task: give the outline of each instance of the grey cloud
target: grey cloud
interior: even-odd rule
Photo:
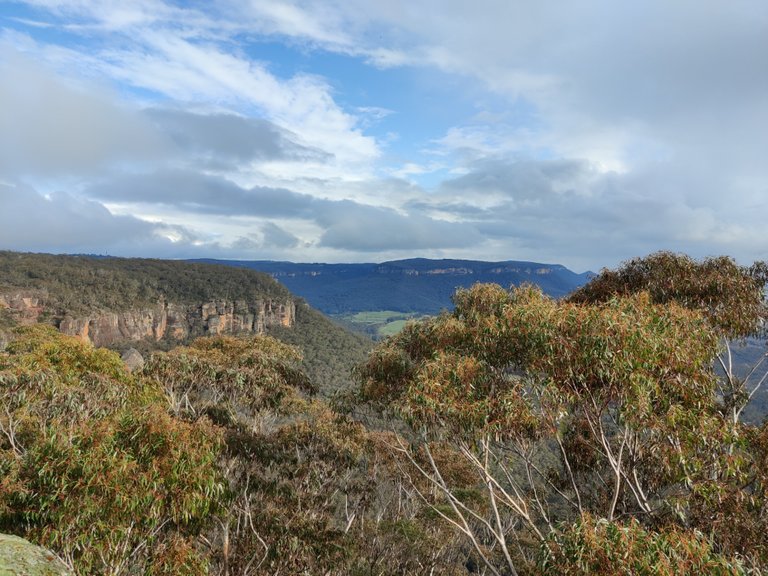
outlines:
[[[129,256],[152,255],[162,257],[178,257],[192,251],[192,243],[200,240],[194,233],[183,228],[147,222],[134,217],[114,215],[101,204],[62,193],[53,194],[46,198],[28,186],[16,186],[0,184],[0,204],[4,208],[0,213],[0,248],[27,251],[107,254]],[[171,235],[178,240],[172,243],[166,236]]]
[[[333,157],[329,153],[299,143],[299,137],[271,122],[227,113],[199,113],[167,108],[151,108],[143,110],[121,105],[117,97],[100,87],[58,76],[55,72],[32,60],[11,47],[0,43],[0,147],[0,174],[9,177],[79,175],[92,176],[107,169],[128,164],[150,166],[171,162],[218,171],[236,170],[245,162],[274,160],[323,162]]]
[[[108,94],[92,87],[87,91],[64,81],[48,70],[9,47],[0,44],[0,134],[0,174],[13,177],[29,174],[37,176],[55,176],[64,174],[91,173],[127,159],[134,161],[151,161],[169,150],[167,142],[146,119],[136,112],[118,106]]]
[[[444,182],[441,187],[445,191],[452,192],[471,191],[475,193],[485,194],[489,192],[496,192],[516,198],[535,198],[545,191],[549,193],[558,188],[568,188],[590,173],[589,165],[579,160],[515,161],[492,159],[485,159],[472,164],[469,173]]]
[[[560,64],[573,78],[578,104],[601,116],[608,114],[615,119],[629,116],[644,117],[659,123],[690,115],[698,116],[703,109],[729,117],[738,112],[735,107],[763,100],[768,86],[768,73],[759,55],[768,53],[768,41],[764,18],[755,17],[763,9],[758,2],[735,3],[716,3],[694,7],[687,4],[652,3],[641,10],[622,8],[607,11],[606,16],[612,18],[614,26],[599,26],[595,23],[585,22],[594,32],[578,51],[568,53],[563,45],[557,47]],[[593,12],[601,7],[596,3]]]
[[[301,241],[298,238],[283,228],[271,222],[266,222],[258,226],[259,233],[252,233],[245,237],[240,237],[228,247],[230,250],[238,253],[247,254],[264,254],[265,250],[272,254],[280,253],[280,251],[297,247]]]
[[[417,213],[426,213],[431,211],[454,215],[463,220],[479,218],[488,212],[486,209],[473,205],[468,202],[448,200],[437,202],[429,200],[417,200],[416,199],[405,202],[404,207]]]
[[[768,53],[768,35],[765,30],[765,7],[761,0],[703,3],[650,1],[639,5],[592,0],[564,4],[556,1],[495,3],[491,9],[482,10],[459,0],[443,2],[438,13],[430,3],[418,3],[409,11],[370,8],[366,14],[372,24],[387,21],[398,34],[399,46],[419,59],[432,62],[445,69],[479,76],[492,86],[513,96],[520,95],[537,102],[575,108],[587,107],[590,113],[609,121],[623,120],[633,116],[655,121],[660,113],[667,117],[687,114],[692,108],[686,104],[697,102],[714,112],[730,114],[734,103],[764,98],[768,76],[762,55]]]
[[[91,197],[109,201],[134,203],[160,204],[175,207],[183,211],[224,215],[255,215],[267,217],[288,217],[305,215],[311,204],[315,202],[314,198],[284,189],[261,187],[245,189],[225,178],[186,170],[164,170],[146,174],[123,174],[109,179],[86,189],[85,194]]]
[[[195,213],[270,218],[300,219],[315,222],[323,229],[318,246],[349,250],[371,251],[463,247],[479,244],[483,240],[472,225],[442,221],[419,214],[400,213],[390,208],[371,206],[348,200],[329,200],[278,188],[256,187],[245,189],[222,177],[206,175],[189,171],[167,170],[149,174],[122,175],[85,190],[88,196],[102,200],[132,203],[162,204]],[[267,228],[262,231],[265,241],[287,246],[286,242],[296,245],[294,237],[287,237],[276,228]]]
[[[212,165],[220,169],[235,168],[239,163],[257,160],[326,160],[331,156],[320,150],[300,144],[297,136],[267,120],[243,117],[234,114],[222,113],[204,114],[175,109],[150,108],[144,112],[158,126],[159,130],[168,135],[187,159],[189,155],[207,160]]]
[[[230,244],[222,244],[185,227],[157,222],[150,222],[130,216],[115,215],[99,202],[80,198],[66,193],[60,193],[44,196],[28,186],[0,184],[0,249],[24,251],[62,253],[78,253],[169,258],[286,258],[285,250],[297,247],[299,240],[294,235],[274,223],[266,222],[259,225],[256,233],[247,238],[241,238]]]
[[[699,202],[695,193],[688,198],[684,192],[700,183],[676,172],[673,164],[661,164],[645,170],[624,174],[595,172],[587,161],[497,161],[477,163],[469,173],[447,182],[426,201],[411,204],[413,209],[427,215],[438,213],[447,214],[474,226],[488,240],[508,247],[514,257],[526,256],[567,263],[582,268],[616,264],[623,259],[661,249],[683,251],[696,256],[707,256],[714,252],[735,254],[746,260],[762,259],[768,254],[768,243],[762,234],[761,213],[747,207],[725,206],[721,209]],[[497,201],[491,206],[475,205],[475,210],[467,209],[475,197],[482,203],[491,190]]]
[[[261,226],[262,240],[262,246],[272,248],[295,248],[299,243],[299,239],[293,234],[271,222],[266,222]]]

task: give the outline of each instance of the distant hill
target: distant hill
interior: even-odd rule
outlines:
[[[452,307],[451,298],[457,287],[468,287],[477,282],[492,282],[507,287],[528,282],[540,286],[544,292],[553,297],[562,297],[587,282],[593,273],[574,273],[563,266],[523,261],[492,262],[448,259],[436,260],[418,258],[380,263],[344,264],[309,264],[268,261],[205,260],[203,261],[253,269],[269,274],[283,284],[292,292],[304,298],[315,308],[327,314],[342,315],[375,310],[388,310],[412,314],[433,314]]]
[[[198,336],[221,334],[243,334],[267,332],[302,349],[307,372],[324,394],[351,385],[351,367],[364,359],[372,344],[369,340],[349,332],[314,310],[267,274],[226,266],[165,260],[34,254],[0,251],[0,349],[15,325],[42,322],[53,324],[63,332],[90,340],[96,345],[122,350],[135,346],[144,353],[185,343]]]

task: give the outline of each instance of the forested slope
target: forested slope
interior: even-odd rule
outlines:
[[[53,314],[80,314],[100,310],[120,311],[154,304],[161,298],[174,302],[187,303],[203,302],[220,298],[233,300],[265,297],[288,298],[290,294],[287,288],[275,281],[268,275],[207,264],[190,264],[186,262],[166,260],[40,254],[0,251],[0,291],[7,292],[14,290],[41,290],[47,292],[46,307]]]
[[[370,339],[353,333],[334,323],[302,300],[298,300],[296,306],[296,319],[294,327],[290,328],[279,326],[269,327],[268,333],[282,341],[297,346],[302,352],[303,358],[302,365],[304,369],[325,396],[343,389],[349,389],[352,385],[352,369],[365,360],[373,345]]]
[[[146,355],[155,350],[189,342],[193,337],[220,334],[248,334],[268,331],[300,348],[305,358],[303,366],[324,393],[350,386],[351,366],[362,361],[372,344],[367,339],[343,329],[292,295],[289,290],[268,275],[251,270],[218,265],[161,260],[17,253],[0,251],[0,331],[8,336],[11,326],[38,321],[51,323],[67,333],[79,335],[119,350],[134,347]]]

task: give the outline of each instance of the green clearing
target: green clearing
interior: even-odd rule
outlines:
[[[395,320],[384,325],[379,328],[379,333],[382,337],[391,336],[395,335],[401,331],[409,320]]]
[[[375,340],[394,335],[401,331],[408,321],[418,319],[424,316],[416,314],[400,312],[388,310],[372,310],[343,315],[335,317],[345,325],[358,331],[366,334]]]
[[[412,314],[406,314],[401,312],[386,310],[378,310],[376,311],[364,311],[349,315],[344,315],[343,319],[347,321],[359,324],[381,324],[389,322],[395,319],[400,319],[409,318],[413,316]]]

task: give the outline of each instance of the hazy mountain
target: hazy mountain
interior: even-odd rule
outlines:
[[[451,297],[457,287],[468,287],[477,282],[492,282],[507,287],[528,282],[540,286],[545,293],[555,297],[564,296],[583,284],[592,276],[591,272],[577,274],[560,265],[520,261],[491,262],[453,259],[434,260],[419,258],[380,263],[340,264],[300,263],[265,261],[205,260],[205,262],[248,268],[267,273],[285,285],[291,292],[304,298],[314,307],[327,314],[345,314],[363,311],[384,310],[421,314],[432,314],[451,307]]]

